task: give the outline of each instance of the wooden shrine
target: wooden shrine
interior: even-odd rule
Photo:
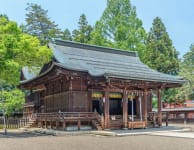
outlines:
[[[48,45],[53,52],[53,59],[49,63],[44,65],[37,76],[32,75],[28,70],[28,68],[23,68],[22,71],[20,88],[29,91],[29,93],[26,97],[26,102],[24,106],[24,116],[34,117],[36,124],[43,127],[48,125],[51,127],[62,128],[64,129],[72,124],[77,124],[79,130],[81,125],[85,124],[89,124],[98,129],[127,128],[145,128],[150,125],[151,119],[149,118],[152,111],[152,104],[151,99],[152,95],[152,91],[156,91],[158,99],[157,126],[162,126],[161,97],[161,90],[165,88],[180,87],[184,82],[182,78],[161,73],[151,69],[140,61],[136,52],[131,51],[127,51],[84,44],[67,41],[56,40]]]

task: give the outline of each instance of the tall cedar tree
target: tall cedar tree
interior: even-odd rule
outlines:
[[[92,39],[89,43],[96,44],[103,46],[107,46],[122,49],[128,50],[137,51],[139,52],[140,58],[142,58],[145,48],[145,42],[146,36],[145,31],[142,25],[142,21],[138,18],[136,12],[136,7],[132,6],[129,0],[107,0],[107,6],[103,13],[102,17],[100,19],[96,24],[93,32],[92,33]]]
[[[143,59],[146,64],[153,69],[154,69],[160,72],[173,75],[177,75],[179,70],[179,66],[178,53],[174,47],[170,38],[162,21],[159,17],[156,17],[153,21],[153,25],[150,30],[150,31],[148,34],[146,45],[147,46],[146,51],[146,52]],[[170,89],[168,90],[164,90],[163,93],[163,101],[170,102],[176,101],[176,96],[175,98],[176,90],[174,89]]]
[[[190,47],[190,51],[186,53],[183,57],[183,61],[180,62],[180,71],[179,75],[185,78],[186,82],[180,90],[178,90],[177,98],[183,101],[183,100],[194,99],[194,45],[193,43]]]
[[[88,40],[89,42],[91,37],[90,36],[92,30],[92,26],[88,24],[88,22],[86,18],[85,14],[82,14],[79,19],[78,25],[78,29],[73,30],[72,35],[73,41],[79,42],[82,43],[88,43]]]
[[[25,32],[32,35],[37,37],[40,41],[42,45],[44,45],[48,43],[52,38],[58,38],[61,36],[61,32],[58,28],[58,25],[54,24],[56,23],[52,21],[51,20],[47,15],[48,11],[43,9],[40,5],[31,3],[28,3],[27,5],[26,12],[27,10],[26,17],[26,24],[24,28],[24,32]]]
[[[144,60],[145,63],[152,68],[160,72],[161,72],[173,75],[177,75],[179,70],[179,66],[178,53],[174,47],[170,38],[162,21],[159,17],[156,17],[153,21],[153,23],[149,33],[148,34],[146,45],[147,46],[145,55]]]

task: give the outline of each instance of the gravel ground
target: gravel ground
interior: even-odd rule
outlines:
[[[15,132],[11,132],[5,137],[0,131],[0,150],[108,150],[120,150],[118,149],[127,150],[182,150],[193,150],[194,144],[194,139],[189,139],[170,137],[165,137],[145,135],[132,136],[118,137],[112,137],[100,136],[88,135],[66,136],[43,136],[35,134],[29,133]]]

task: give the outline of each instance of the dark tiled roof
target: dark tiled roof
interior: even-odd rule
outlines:
[[[63,67],[69,69],[82,71],[86,71],[92,76],[102,76],[118,78],[129,79],[139,80],[152,81],[160,82],[175,83],[179,83],[181,84],[185,81],[180,77],[169,75],[155,71],[155,70],[151,69],[140,61],[138,56],[136,52],[131,51],[131,52],[127,51],[108,48],[77,43],[75,42],[56,40],[54,44],[49,44],[49,47],[53,50],[54,56],[58,64]]]

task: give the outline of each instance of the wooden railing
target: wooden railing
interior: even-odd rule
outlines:
[[[38,121],[43,120],[67,120],[82,119],[80,120],[89,119],[95,119],[97,118],[97,114],[93,112],[56,112],[52,113],[40,113],[34,114],[33,113],[32,118],[34,118]]]
[[[109,128],[114,129],[118,129],[122,128],[123,124],[123,120],[122,115],[111,115],[110,117]]]
[[[81,124],[87,123],[91,124],[95,129],[98,123],[103,130],[104,122],[104,121],[103,117],[96,112],[54,112],[52,113],[40,113],[34,114],[32,115],[32,119],[36,121],[37,125],[41,127],[46,127],[47,129],[47,126],[51,128],[53,127],[57,127],[56,128],[63,126],[61,127],[65,130],[67,126],[73,123],[75,124],[76,122],[78,129],[79,130],[80,130]]]
[[[26,126],[29,121],[29,119],[27,118],[6,118],[6,128],[11,129],[15,129],[20,128]],[[0,129],[3,129],[4,127],[4,119],[0,117]]]

